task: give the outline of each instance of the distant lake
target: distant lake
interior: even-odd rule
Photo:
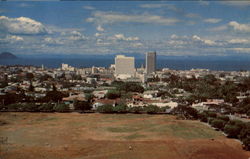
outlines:
[[[169,59],[165,58],[163,59],[158,59],[157,62],[157,67],[158,69],[163,68],[168,68],[178,70],[189,70],[193,68],[198,68],[214,70],[234,71],[245,70],[250,70],[250,59],[242,60],[231,59],[229,60],[221,60],[191,59],[180,59]],[[4,59],[0,59],[0,65],[28,65],[41,66],[42,64],[46,67],[51,68],[56,68],[61,67],[61,63],[66,63],[72,66],[77,67],[90,67],[94,66],[101,67],[108,67],[112,64],[114,64],[114,59],[112,58],[102,58],[104,59],[97,58],[93,58],[89,59],[85,58],[80,59],[80,58],[76,59],[64,58],[53,58],[55,59],[49,58],[34,58],[30,59],[21,58],[17,59],[13,59],[9,60]],[[136,59],[135,64],[136,62],[136,67],[141,67],[142,63],[145,67],[145,59]]]

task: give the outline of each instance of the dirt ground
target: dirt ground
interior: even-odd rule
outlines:
[[[0,159],[249,159],[250,153],[243,150],[239,141],[232,139],[228,139],[218,132],[198,121],[176,120],[174,116],[162,115],[130,114],[89,114],[67,113],[0,113],[0,119],[1,123],[0,130],[0,137],[8,140],[0,143]]]

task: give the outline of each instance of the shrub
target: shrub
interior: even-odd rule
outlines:
[[[74,109],[77,110],[82,110],[82,111],[86,110],[90,110],[92,108],[90,103],[86,101],[74,101]]]
[[[240,133],[242,129],[243,128],[245,127],[244,123],[242,121],[236,120],[232,120],[230,121],[226,124],[224,128],[224,132],[229,136],[227,137],[234,138],[238,138],[238,136]]]
[[[220,115],[222,116],[218,116],[217,118],[222,120],[226,122],[228,122],[230,120],[228,116]]]
[[[244,147],[246,150],[250,150],[250,122],[246,123],[245,125],[242,129],[239,136],[240,140],[243,142],[244,146]]]
[[[54,105],[50,103],[44,103],[46,104],[42,104],[42,105],[38,107],[39,111],[44,112],[54,112]]]
[[[208,122],[211,126],[211,124],[215,118],[209,117],[208,120]]]
[[[24,103],[26,104],[21,104],[22,109],[21,107],[22,111],[29,112],[37,112],[38,110],[38,106],[33,103]]]
[[[115,99],[120,97],[121,95],[119,91],[115,90],[109,90],[106,95],[107,98],[110,99]]]
[[[223,129],[226,122],[224,120],[218,119],[214,119],[213,121],[212,119],[211,126],[213,126],[213,127],[218,129],[221,130]]]
[[[155,114],[159,112],[160,110],[160,108],[156,106],[152,105],[148,105],[150,106],[145,107],[145,111],[149,114]]]
[[[137,114],[143,111],[143,108],[140,106],[136,107],[131,107],[129,108],[129,112]]]
[[[57,112],[69,112],[70,110],[69,106],[65,104],[58,104],[54,106],[54,110]]]
[[[98,112],[103,113],[113,113],[113,106],[108,104],[107,105],[99,106],[97,109]]]
[[[216,118],[217,116],[218,115],[214,112],[208,112],[207,115],[208,113],[208,117]]]
[[[117,113],[127,113],[127,106],[125,104],[121,104],[119,105],[118,105],[114,107],[113,106],[113,111]]]
[[[208,118],[207,114],[203,112],[203,113],[198,114],[198,119],[199,117],[200,121],[204,122],[208,122]]]

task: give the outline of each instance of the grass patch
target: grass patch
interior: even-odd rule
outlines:
[[[110,132],[117,133],[119,133],[134,132],[139,130],[139,128],[131,127],[110,127],[106,129]]]
[[[131,140],[141,138],[147,137],[145,135],[134,133],[136,134],[129,135],[124,137],[124,139]]]

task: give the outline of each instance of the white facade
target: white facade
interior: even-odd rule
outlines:
[[[127,57],[123,55],[117,55],[115,59],[115,75],[116,77],[125,78],[133,77],[135,73],[135,61],[134,57]]]

